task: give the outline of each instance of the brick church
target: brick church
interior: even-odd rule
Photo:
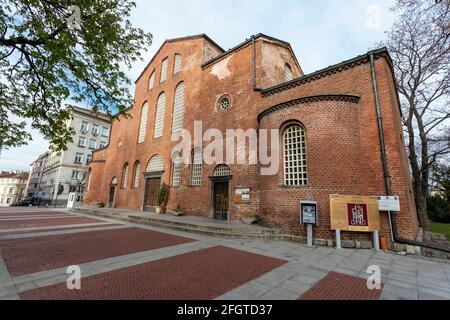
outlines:
[[[314,200],[318,202],[320,223],[314,230],[315,239],[334,239],[334,233],[330,228],[330,194],[376,196],[386,195],[386,179],[390,182],[394,194],[401,198],[401,211],[397,215],[398,234],[402,237],[415,240],[418,227],[401,122],[401,111],[389,53],[384,49],[376,50],[312,73],[305,75],[289,43],[259,33],[226,52],[205,34],[168,40],[164,43],[136,81],[135,105],[127,111],[132,116],[113,122],[108,147],[94,152],[84,204],[95,205],[100,201],[109,207],[151,211],[157,204],[157,191],[163,182],[170,186],[167,209],[182,208],[186,214],[222,220],[239,220],[250,215],[257,215],[263,224],[278,228],[285,233],[302,237],[306,235],[306,227],[300,223],[299,206],[301,200]],[[202,138],[189,152],[173,152],[178,142],[172,139],[172,135],[185,130],[193,132],[195,122],[201,122],[203,131],[213,128],[224,134],[229,129],[279,130],[279,169],[273,174],[261,174],[262,163],[238,163],[223,160],[223,163],[206,163],[203,158],[203,149],[209,142]],[[390,239],[390,227],[387,214],[380,212],[381,233]],[[370,239],[370,234],[343,232],[342,239]],[[377,101],[382,117],[382,133],[378,124]],[[237,155],[250,150],[246,147],[236,151]],[[384,169],[388,170],[389,176],[385,178]]]

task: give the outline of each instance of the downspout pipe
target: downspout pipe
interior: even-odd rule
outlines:
[[[381,155],[383,170],[386,193],[389,196],[394,196],[391,183],[391,178],[389,172],[386,149],[384,131],[382,118],[382,114],[380,104],[380,100],[377,82],[377,78],[375,66],[375,58],[373,53],[370,53],[370,61],[373,89],[374,90],[377,119],[380,143]],[[443,251],[450,254],[450,248],[447,248],[431,244],[405,239],[398,235],[398,229],[396,221],[396,215],[389,212],[390,223],[390,227],[392,232],[394,242],[413,246],[417,246],[434,250]]]

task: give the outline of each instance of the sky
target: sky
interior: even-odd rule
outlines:
[[[143,0],[136,0],[137,8],[132,12],[131,20],[134,25],[153,34],[153,45],[147,49],[142,62],[135,63],[131,70],[124,70],[133,83],[165,40],[190,35],[205,33],[226,50],[246,40],[252,35],[262,33],[290,42],[305,74],[311,73],[315,71],[365,53],[386,37],[385,32],[389,30],[394,20],[394,15],[389,9],[393,4],[393,0],[321,0],[315,1],[303,0]],[[48,149],[48,144],[39,132],[29,129],[33,139],[28,145],[3,151],[0,157],[0,170],[17,170],[28,171],[33,160]],[[129,90],[133,93],[135,87],[131,86]]]

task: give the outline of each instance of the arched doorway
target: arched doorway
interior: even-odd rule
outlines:
[[[114,200],[116,188],[118,183],[118,179],[115,177],[114,177],[111,182],[109,195],[109,199],[108,206],[109,208],[113,208],[114,206]]]
[[[230,196],[230,189],[231,172],[230,168],[226,165],[222,164],[217,166],[214,171],[212,178],[211,176],[212,184],[212,196],[213,218],[217,220],[229,220]]]
[[[161,186],[162,178],[164,171],[164,163],[162,157],[159,155],[154,155],[150,160],[147,166],[145,174],[145,181],[143,203],[143,210],[153,211],[154,207],[158,206],[157,196],[159,190]]]

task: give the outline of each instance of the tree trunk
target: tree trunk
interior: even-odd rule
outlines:
[[[427,230],[429,225],[429,220],[427,210],[427,199],[426,194],[424,194],[421,189],[420,191],[416,191],[415,196],[417,214],[419,221],[420,226],[425,230]]]

